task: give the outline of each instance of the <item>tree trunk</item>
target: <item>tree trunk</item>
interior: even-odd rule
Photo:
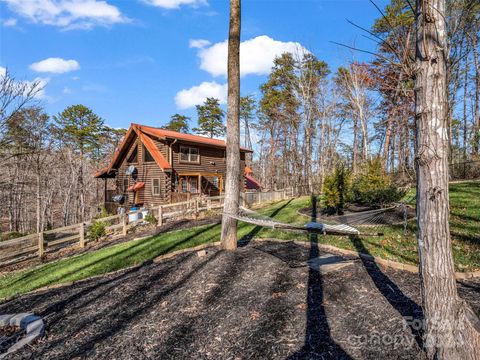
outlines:
[[[418,230],[417,234],[422,290],[423,309],[425,318],[424,345],[429,359],[480,359],[480,336],[470,321],[478,321],[472,310],[458,298],[449,227],[448,156],[449,143],[447,111],[448,105],[446,76],[447,66],[445,14],[445,0],[417,0],[416,26],[417,30],[416,62],[417,72],[415,78],[415,111],[417,123],[417,224]]]
[[[354,116],[353,136],[353,146],[352,165],[352,173],[355,175],[357,171],[357,126],[357,120]]]
[[[468,47],[466,51],[467,56],[465,58],[465,69],[464,78],[463,101],[463,161],[465,162],[467,157],[467,134],[468,124],[467,109],[468,87],[469,64],[468,53]],[[464,173],[464,179],[465,177],[465,171]],[[465,163],[464,167],[465,170]]]
[[[240,179],[240,127],[239,123],[240,115],[240,43],[241,21],[241,7],[240,0],[230,0],[230,23],[228,49],[228,99],[227,122],[227,163],[224,213],[229,214],[237,214],[239,205]],[[237,220],[224,215],[222,219],[222,228],[221,237],[222,247],[227,250],[232,250],[237,248]]]
[[[475,71],[475,109],[474,132],[474,155],[477,156],[479,151],[480,131],[480,110],[479,112],[480,106],[480,68],[479,63],[477,46],[478,40],[478,35],[474,35],[473,38],[473,45],[472,43]]]

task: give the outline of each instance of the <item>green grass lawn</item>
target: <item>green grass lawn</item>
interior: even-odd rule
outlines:
[[[0,299],[49,285],[70,282],[113,271],[140,263],[166,253],[207,243],[218,241],[220,236],[220,225],[209,225],[200,227],[166,233],[144,239],[130,241],[91,252],[46,264],[36,268],[4,275],[0,279]],[[480,182],[452,184],[450,188],[451,224],[454,258],[458,271],[470,271],[480,269]],[[417,264],[417,250],[415,236],[415,220],[408,222],[408,236],[403,235],[403,225],[382,227],[383,236],[368,236],[353,240],[348,237],[329,236],[319,237],[319,242],[342,248],[359,251],[384,258],[411,264]],[[310,200],[307,196],[294,200],[277,202],[262,208],[259,212],[277,219],[283,222],[303,224],[309,221],[308,217],[298,214],[299,209],[309,206]],[[249,224],[239,223],[239,238],[247,236],[257,238],[271,238],[308,241],[308,237],[302,234],[255,227]],[[371,229],[366,228],[362,230],[371,232]]]
[[[144,239],[130,241],[91,252],[49,263],[39,267],[0,276],[0,298],[9,297],[13,295],[26,292],[49,285],[65,283],[90,277],[96,275],[102,274],[141,263],[166,253],[207,243],[212,243],[220,239],[220,225],[208,225],[205,226],[165,233]],[[267,206],[260,211],[266,215],[273,216],[282,221],[288,222],[295,218],[302,221],[295,212],[304,205],[307,199],[298,199],[291,201],[283,201]],[[250,234],[256,236],[274,236],[281,239],[295,238],[298,234],[272,232],[264,229],[259,229],[252,225],[239,223],[239,238]]]

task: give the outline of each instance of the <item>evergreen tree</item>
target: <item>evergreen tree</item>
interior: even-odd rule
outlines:
[[[104,130],[104,121],[90,109],[83,105],[72,105],[54,117],[62,142],[71,147],[77,154],[94,157],[98,152],[96,151],[100,146]]]
[[[261,114],[259,121],[259,128],[268,133],[269,140],[268,149],[268,161],[271,165],[267,176],[270,182],[270,188],[276,188],[276,178],[289,178],[285,172],[293,170],[286,168],[285,163],[291,161],[295,167],[298,163],[297,141],[298,129],[300,117],[298,111],[300,103],[296,96],[298,85],[298,80],[295,73],[296,63],[291,53],[284,53],[279,57],[275,58],[272,70],[266,83],[261,86],[262,98],[259,105]],[[278,166],[276,161],[276,157],[281,147],[283,160],[281,166],[281,172],[278,177]],[[285,184],[290,187],[293,184]]]
[[[84,169],[84,162],[85,158],[98,159],[99,151],[101,147],[105,129],[103,120],[90,109],[83,105],[74,105],[67,108],[57,116],[54,117],[57,127],[60,139],[66,145],[79,157],[78,180],[78,189],[80,202],[79,217],[82,222],[85,219],[86,207],[86,177]]]
[[[243,128],[244,146],[250,149],[252,148],[252,145],[250,135],[250,127],[254,118],[254,115],[256,111],[256,103],[255,98],[251,95],[240,98],[240,121]]]
[[[226,132],[226,128],[223,122],[224,115],[224,111],[220,108],[219,104],[219,100],[214,98],[207,98],[203,105],[198,105],[196,106],[198,117],[198,128],[192,129],[196,132],[201,135],[209,136],[211,138],[224,136]]]
[[[189,128],[188,121],[191,119],[188,117],[183,115],[177,114],[172,115],[169,122],[161,128],[165,129],[183,133],[189,133]]]

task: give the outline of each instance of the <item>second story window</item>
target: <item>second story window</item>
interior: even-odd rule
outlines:
[[[128,158],[127,162],[130,163],[137,163],[138,161],[138,148],[135,144],[135,148],[134,146],[133,150]]]
[[[153,156],[151,154],[145,146],[143,147],[144,157],[144,161],[147,162],[153,162],[154,160]]]
[[[200,161],[200,157],[198,148],[182,146],[180,148],[180,162],[199,163]]]

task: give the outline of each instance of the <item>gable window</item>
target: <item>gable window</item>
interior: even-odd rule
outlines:
[[[182,146],[180,148],[180,155],[179,153],[180,158],[180,162],[197,163],[201,162],[200,161],[200,157],[198,148]]]
[[[144,161],[147,162],[153,162],[154,160],[153,156],[151,154],[145,146],[143,147],[144,155]]]
[[[154,179],[152,179],[152,195],[157,196],[159,196],[161,194],[160,183],[160,179],[156,178]]]
[[[128,160],[127,158],[128,163],[137,163],[138,159],[138,148],[139,147],[135,146],[132,152],[128,158]]]

